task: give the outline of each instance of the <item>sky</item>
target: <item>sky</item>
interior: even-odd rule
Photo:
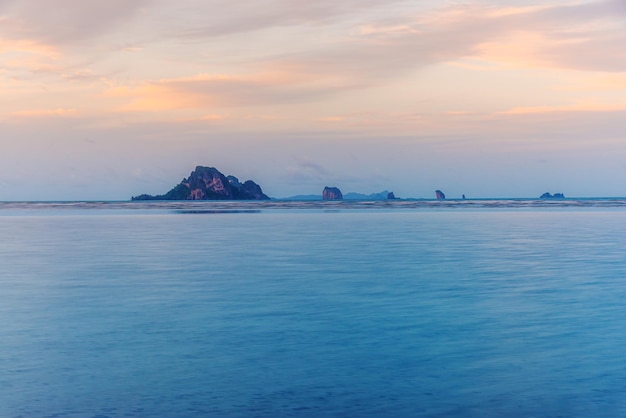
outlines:
[[[545,192],[561,192],[570,197],[626,196],[626,0],[550,1],[514,0],[491,1],[373,0],[250,0],[243,3],[223,0],[0,0],[0,201],[31,200],[126,200],[141,193],[164,194],[199,165],[215,167],[224,173],[255,181],[272,197],[320,193],[325,186],[337,186],[344,192],[374,193],[387,189],[399,197],[432,198],[439,188],[449,197],[537,197]]]

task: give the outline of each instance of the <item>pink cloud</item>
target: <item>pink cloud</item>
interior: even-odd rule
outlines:
[[[119,24],[135,16],[139,9],[149,4],[150,0],[114,0],[100,1],[64,0],[47,0],[43,2],[36,0],[5,0],[0,6],[4,11],[4,25],[0,31],[0,35],[12,39],[35,39],[49,43],[74,43],[106,33]]]
[[[261,30],[271,28],[313,24],[318,25],[329,24],[346,16],[353,16],[368,10],[379,8],[383,9],[391,7],[394,3],[402,3],[402,0],[346,0],[342,1],[328,0],[307,1],[303,0],[268,0],[261,2],[249,2],[245,7],[227,0],[189,1],[193,8],[207,12],[195,23],[189,22],[194,28],[190,29],[186,28],[179,31],[179,35],[191,38],[201,38],[227,35]],[[220,13],[210,13],[218,9]]]

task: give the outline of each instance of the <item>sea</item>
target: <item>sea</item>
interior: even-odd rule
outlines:
[[[626,417],[626,199],[609,199],[307,202],[0,202],[0,417]]]

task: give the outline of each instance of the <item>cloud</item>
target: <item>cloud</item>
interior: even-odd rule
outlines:
[[[4,0],[0,5],[0,11],[4,16],[4,21],[0,32],[0,36],[10,39],[35,39],[49,44],[64,43],[76,43],[106,33],[117,25],[134,17],[141,8],[150,4],[149,0],[118,0],[96,1],[70,0],[47,0],[43,2],[36,0]]]
[[[119,49],[138,51],[137,39],[173,40],[178,33],[182,38],[204,40],[219,36],[236,49],[241,47],[237,42],[255,42],[252,38],[234,40],[233,35],[257,31],[281,29],[281,47],[289,43],[285,38],[294,37],[288,52],[266,46],[265,59],[283,63],[299,63],[329,72],[328,65],[339,71],[371,76],[383,76],[394,71],[406,71],[435,63],[452,61],[471,56],[508,63],[553,66],[557,65],[588,70],[622,71],[626,60],[620,49],[626,38],[620,22],[626,11],[623,0],[612,0],[578,3],[566,1],[540,5],[491,4],[482,2],[457,3],[435,9],[425,10],[432,3],[372,0],[320,1],[286,0],[258,0],[249,2],[243,7],[240,3],[224,0],[188,0],[177,2],[162,0],[112,0],[105,2],[91,2],[76,0],[47,0],[44,5],[38,0],[4,0],[0,5],[0,10],[4,10],[4,19],[0,32],[0,39],[25,40],[47,44],[75,43],[101,36],[125,36],[119,30],[123,24],[135,19],[137,24],[125,31],[130,39],[115,39]],[[186,44],[192,50],[198,46]],[[311,41],[313,34],[319,40]]]
[[[330,71],[357,78],[380,79],[404,72],[413,72],[438,63],[451,63],[468,58],[476,59],[487,70],[494,70],[493,65],[532,68],[556,68],[589,71],[626,71],[626,55],[620,52],[626,41],[626,33],[622,29],[620,16],[626,11],[623,1],[602,1],[589,3],[572,4],[568,3],[512,8],[504,8],[482,3],[449,6],[426,13],[408,13],[403,17],[370,22],[360,25],[358,30],[342,40],[314,53],[305,52],[288,55],[277,59],[293,67],[299,65],[312,71]]]
[[[0,38],[0,54],[12,52],[45,56],[55,58],[60,54],[55,47],[37,42],[37,41],[27,39],[19,40],[8,40]]]
[[[555,90],[562,91],[614,91],[626,90],[626,72],[620,73],[610,73],[602,72],[593,74],[582,73],[576,77],[573,77],[569,80],[564,80],[562,85],[561,85]]]
[[[67,117],[71,117],[79,115],[77,109],[69,108],[57,108],[55,109],[40,109],[26,110],[12,112],[8,115],[12,117],[23,118],[28,118]]]
[[[50,0],[45,3],[45,13],[39,0],[4,0],[5,20],[0,31],[0,41],[20,39],[33,45],[55,45],[109,35],[108,46],[96,45],[99,50],[143,51],[139,39],[182,42],[175,34],[204,41],[218,35],[221,49],[212,50],[217,44],[180,43],[182,59],[185,50],[199,64],[204,48],[209,55],[220,51],[224,56],[212,58],[208,63],[221,63],[236,56],[239,64],[250,70],[250,65],[281,66],[293,74],[305,72],[360,82],[370,83],[398,74],[416,71],[436,63],[453,62],[472,57],[479,61],[539,68],[565,67],[583,70],[622,71],[626,66],[626,56],[620,52],[626,38],[620,22],[626,11],[623,0],[610,0],[580,3],[566,1],[540,5],[491,4],[482,2],[458,3],[433,9],[408,1],[356,0],[336,1],[258,0],[242,4],[225,0],[187,0],[175,3],[164,0],[113,0],[106,2],[88,2],[76,0]],[[264,42],[248,36],[236,38],[236,34],[275,29],[282,30],[279,45],[272,45],[272,36]],[[260,57],[253,58],[254,51],[241,49],[256,42],[263,51]],[[120,33],[121,25],[134,19],[136,25]],[[166,61],[172,52],[156,50]],[[163,74],[163,78],[174,78],[173,74]],[[106,58],[100,53],[97,62]],[[227,45],[234,55],[229,55]]]
[[[620,48],[626,41],[621,22],[626,12],[625,3],[621,0],[610,0],[584,3],[567,3],[548,6],[524,8],[513,14],[486,14],[486,18],[479,18],[477,30],[485,35],[483,42],[475,46],[476,55],[486,60],[506,63],[524,67],[570,69],[586,71],[626,71],[626,57],[620,53]]]
[[[204,121],[221,121],[226,120],[230,118],[230,116],[226,114],[206,114],[200,117],[200,119]]]
[[[390,8],[396,3],[404,3],[400,0],[345,0],[341,1],[331,0],[319,0],[315,1],[299,0],[259,0],[246,3],[244,8],[242,4],[226,0],[186,1],[184,8],[192,8],[205,13],[197,15],[197,23],[190,20],[187,13],[186,26],[192,25],[193,29],[186,29],[179,31],[181,36],[192,38],[204,38],[256,31],[264,29],[301,25],[328,25],[343,17],[358,15],[363,12],[379,8]]]
[[[159,111],[176,109],[225,108],[282,105],[305,102],[335,94],[344,89],[354,87],[347,83],[336,83],[326,78],[318,78],[314,75],[275,71],[248,75],[202,74],[194,76],[145,82],[138,86],[118,86],[108,90],[107,96],[127,99],[121,110],[128,111]]]
[[[569,68],[586,71],[626,72],[626,56],[623,52],[624,45],[626,45],[626,34],[617,34],[607,33],[593,38],[587,37],[575,38],[568,41],[560,42],[546,45],[541,54],[544,59],[552,62],[561,67]]]
[[[286,168],[286,173],[291,182],[305,183],[310,184],[316,184],[322,181],[324,181],[332,177],[331,173],[326,168],[312,160],[307,158],[295,157],[295,164],[291,165]]]
[[[32,95],[32,108],[85,108],[81,103],[88,103],[91,112],[111,115],[117,111],[147,113],[136,117],[146,120],[157,114],[166,120],[243,121],[257,120],[262,115],[308,122],[311,129],[364,129],[376,125],[397,131],[439,118],[431,114],[462,110],[470,113],[463,120],[483,111],[527,112],[531,109],[546,111],[581,99],[573,95],[579,88],[595,89],[588,72],[626,72],[626,56],[620,52],[626,40],[620,25],[625,10],[623,1],[552,2],[545,4],[471,2],[457,3],[363,0],[305,2],[301,0],[256,0],[243,5],[225,0],[184,0],[178,3],[164,0],[113,0],[107,3],[72,0],[51,0],[43,4],[35,0],[0,0],[2,23],[0,30],[1,80],[18,79],[31,87],[10,92],[26,99],[25,91]],[[534,101],[529,97],[510,99],[522,89],[505,87],[503,93],[494,94],[495,87],[485,84],[457,94],[449,81],[465,91],[460,75],[468,75],[468,83],[488,79],[471,76],[479,72],[510,72],[512,85],[522,78],[530,85],[534,80],[528,74],[512,73],[511,69],[569,71],[580,71],[582,75],[557,81],[557,77],[529,87],[538,91]],[[540,98],[539,88],[548,91],[552,82],[556,92],[572,92],[571,96],[558,101]],[[481,89],[490,102],[478,110],[473,107],[479,99],[470,97]],[[424,77],[425,72],[452,68],[446,75]],[[613,104],[605,95],[606,103],[598,101],[594,109],[610,109]],[[435,101],[450,100],[450,105],[434,103],[432,111],[428,108]],[[5,104],[4,115],[14,110]]]
[[[538,106],[516,107],[503,112],[499,112],[499,114],[508,115],[517,115],[534,114],[560,112],[607,112],[626,111],[626,103],[608,104],[589,101],[587,102],[582,102],[571,104],[556,106]]]

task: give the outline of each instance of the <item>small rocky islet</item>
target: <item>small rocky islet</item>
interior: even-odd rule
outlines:
[[[564,199],[565,197],[563,193],[558,193],[552,194],[548,192],[546,192],[540,196],[540,199]]]
[[[343,200],[343,195],[339,188],[335,187],[330,187],[326,186],[323,191],[322,195],[322,199],[325,200]]]

